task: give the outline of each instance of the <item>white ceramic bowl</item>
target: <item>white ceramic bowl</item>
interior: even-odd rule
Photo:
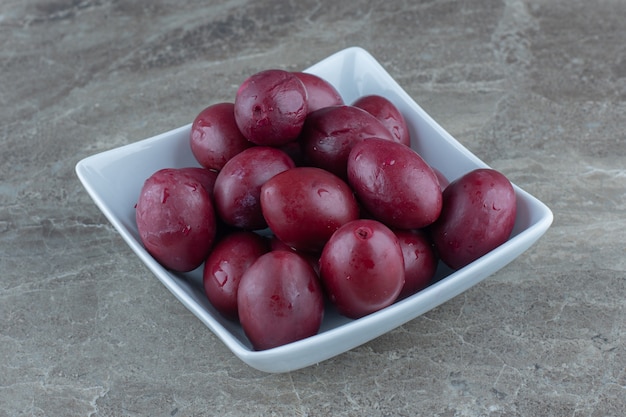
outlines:
[[[515,186],[518,202],[516,223],[511,238],[498,248],[458,271],[452,271],[441,264],[437,272],[437,282],[422,291],[387,308],[357,320],[351,320],[341,316],[331,309],[327,310],[319,333],[312,337],[265,351],[254,351],[239,325],[220,316],[207,300],[202,288],[202,267],[185,274],[171,272],[165,269],[148,254],[141,244],[135,222],[134,206],[144,181],[156,170],[167,167],[198,166],[188,146],[190,124],[156,136],[85,158],[76,165],[77,175],[96,204],[141,260],[171,292],[243,361],[256,369],[268,372],[285,372],[309,366],[342,353],[371,340],[409,321],[458,295],[506,265],[535,243],[551,225],[553,217],[548,207],[531,195]],[[387,97],[397,106],[407,119],[412,137],[420,137],[411,145],[428,163],[439,170],[449,179],[454,179],[471,170],[488,166],[466,149],[424,112],[367,51],[354,46],[339,52],[305,70],[327,80],[336,87],[347,104],[366,94],[378,94]]]

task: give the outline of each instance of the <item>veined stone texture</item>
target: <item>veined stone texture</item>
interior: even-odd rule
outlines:
[[[503,416],[624,417],[626,413],[626,2],[622,0],[494,0],[356,1],[45,0],[3,0],[0,9],[0,416],[437,416],[444,417]],[[83,189],[73,170],[81,158],[185,125],[208,104],[233,100],[238,85],[253,72],[270,68],[300,70],[349,45],[367,49],[427,112],[471,151],[552,208],[556,220],[545,236],[520,258],[465,293],[377,339],[317,365],[285,374],[262,374],[239,360],[152,275],[120,238]]]

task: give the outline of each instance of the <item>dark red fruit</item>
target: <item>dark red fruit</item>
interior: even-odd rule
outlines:
[[[190,271],[200,266],[211,249],[216,234],[216,220],[210,195],[200,181],[178,169],[158,170],[146,180],[141,190],[136,207],[136,222],[140,238],[147,251],[166,268],[182,272]]]
[[[273,177],[262,186],[260,199],[263,215],[274,234],[283,242],[299,250],[313,252],[319,252],[333,233],[344,224],[359,217],[359,208],[350,188],[346,183],[336,176],[319,168],[309,167],[300,167],[285,171]]]
[[[324,312],[324,305],[321,287],[311,266],[297,254],[281,250],[270,252],[258,258],[245,272],[240,282],[238,293],[238,313],[241,324],[246,335],[256,350],[265,350],[315,335],[319,330]]]
[[[345,225],[335,232],[324,248],[320,260],[320,274],[329,298],[341,314],[351,318],[359,318],[388,306],[396,300],[404,284],[405,276],[402,250],[395,234],[383,224],[375,220],[359,219]]]
[[[220,170],[228,160],[237,154],[253,145],[242,134],[236,124],[234,116],[234,103],[219,103],[210,106],[201,111],[194,120],[191,127],[190,144],[193,155],[202,166],[208,169]]]
[[[310,164],[328,171],[342,178],[346,178],[347,159],[351,149],[356,143],[369,138],[379,138],[393,141],[391,134],[388,130],[379,120],[364,110],[353,106],[342,105],[323,108],[308,114],[300,139],[306,159]]]
[[[364,109],[375,117],[391,132],[392,136],[396,142],[409,146],[411,142],[410,135],[406,121],[399,109],[388,99],[379,95],[369,95],[358,98],[352,105]]]
[[[455,270],[463,267],[494,249],[508,240],[514,226],[516,215],[516,195],[511,183],[504,175],[493,169],[477,169],[464,175],[447,186],[443,193],[443,209],[440,217],[430,230],[438,255],[449,266]]]
[[[234,107],[234,117],[239,129],[248,140],[259,145],[275,146],[282,145],[294,140],[299,136],[308,111],[307,104],[307,94],[304,86],[298,77],[287,71],[273,69],[259,72],[246,79],[240,86],[237,92]]]
[[[207,297],[211,303],[221,314],[230,319],[238,318],[237,294],[240,281],[243,274],[257,258],[269,250],[268,243],[264,238],[253,232],[240,231],[232,233],[226,236],[216,244],[206,260],[203,271],[203,284]]]
[[[260,203],[261,186],[268,180],[277,174],[295,166],[292,160],[283,152],[275,148],[263,146],[255,146],[240,153],[227,162],[217,177],[214,189],[214,195],[217,213],[226,224],[248,230],[264,229],[267,225],[262,213]]]

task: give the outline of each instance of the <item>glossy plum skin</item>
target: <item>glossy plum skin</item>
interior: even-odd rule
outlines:
[[[370,139],[355,144],[348,157],[348,180],[359,200],[371,215],[391,228],[406,229],[418,229],[433,223],[439,216],[442,206],[442,194],[438,180],[433,170],[414,150],[401,144],[378,139]]]
[[[267,225],[262,213],[260,203],[261,186],[268,180],[277,174],[295,166],[292,160],[283,152],[275,148],[263,146],[256,146],[243,151],[228,161],[218,175],[215,183],[214,194],[216,210],[219,216],[226,224],[247,230],[256,230],[265,228]]]
[[[342,178],[346,179],[347,158],[354,144],[369,138],[378,138],[393,141],[393,137],[387,128],[376,118],[364,110],[353,106],[342,105],[322,108],[308,115],[299,139],[306,159],[309,164],[326,170]]]
[[[303,84],[298,77],[289,72],[276,69],[271,69],[259,72],[251,76],[242,83],[237,91],[234,106],[234,115],[237,126],[243,135],[250,141],[258,145],[276,146],[285,144],[296,139],[300,133],[308,112],[307,101],[307,93]]]
[[[190,271],[200,266],[211,249],[216,234],[216,221],[213,205],[209,193],[199,181],[178,169],[170,168],[156,171],[144,182],[136,207],[136,222],[140,238],[147,251],[166,268],[174,271],[185,272]]]
[[[402,250],[405,270],[405,282],[398,298],[405,298],[423,289],[430,283],[436,272],[438,260],[430,240],[428,234],[420,230],[395,230],[394,233],[396,234]]]
[[[299,167],[282,172],[270,179],[262,186],[260,199],[263,215],[276,237],[286,244],[298,250],[313,252],[321,251],[323,246],[334,232],[345,223],[356,219],[359,215],[359,207],[349,186],[342,180],[336,176],[319,168],[311,167]]]
[[[281,250],[267,253],[259,257],[246,271],[240,281],[238,293],[238,314],[244,332],[256,350],[265,350],[315,335],[319,330],[324,314],[323,294],[315,272],[305,260],[293,252]]]
[[[313,74],[302,72],[294,72],[293,74],[299,78],[303,83],[307,92],[307,105],[309,113],[322,108],[337,105],[343,105],[344,103],[342,96],[339,93],[329,82],[318,76]]]
[[[241,231],[229,234],[222,239],[218,241],[206,260],[203,269],[203,284],[207,297],[213,306],[224,316],[230,319],[238,319],[237,294],[240,281],[243,274],[257,258],[269,251],[269,244],[264,238],[253,232]]]
[[[282,250],[293,252],[299,255],[307,261],[312,267],[318,277],[319,275],[319,257],[320,253],[316,252],[307,252],[299,251],[292,247],[279,240],[276,236],[272,236],[269,243],[271,251]]]
[[[198,114],[192,123],[190,137],[190,147],[195,158],[202,166],[208,169],[220,170],[228,160],[237,154],[253,145],[242,134],[236,124],[234,116],[234,103],[217,103],[206,108]]]
[[[429,229],[437,252],[442,261],[454,269],[460,269],[489,252],[508,240],[514,226],[516,215],[516,195],[511,183],[504,175],[494,169],[482,168],[470,172],[450,183],[443,192],[443,208],[440,218]]]
[[[202,184],[209,194],[213,200],[213,192],[218,173],[217,171],[207,169],[198,167],[184,167],[179,169],[180,171],[193,177]]]
[[[363,109],[378,119],[391,133],[394,140],[409,147],[411,142],[409,130],[406,121],[404,117],[397,107],[388,99],[379,95],[367,95],[357,99],[352,105]]]
[[[320,259],[320,276],[330,300],[341,314],[351,318],[359,318],[391,305],[397,298],[404,284],[405,274],[402,250],[395,234],[380,222],[368,219],[359,219],[346,224],[336,231],[323,249]]]

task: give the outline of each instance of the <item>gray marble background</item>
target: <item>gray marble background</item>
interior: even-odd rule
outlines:
[[[257,1],[3,0],[0,11],[0,416],[199,416],[203,415],[332,416],[626,416],[626,1],[620,0],[328,1]],[[90,200],[73,171],[81,158],[187,124],[205,105],[233,99],[238,84],[251,73],[267,68],[302,69],[345,47],[356,45],[370,51],[417,102],[470,150],[551,207],[556,219],[547,234],[519,259],[469,291],[380,338],[330,360],[296,372],[275,375],[258,372],[241,362],[142,265]]]

